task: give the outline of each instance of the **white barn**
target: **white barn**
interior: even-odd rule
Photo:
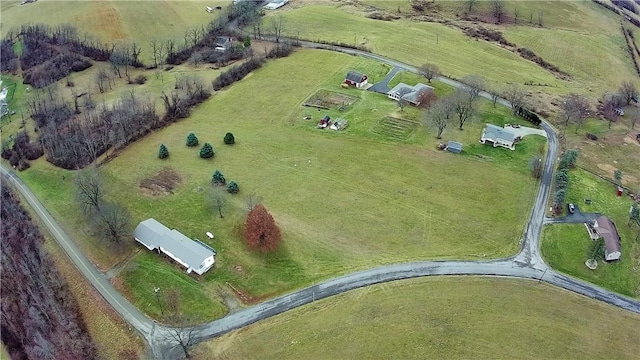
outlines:
[[[199,276],[206,272],[214,265],[216,252],[213,248],[198,240],[193,240],[176,230],[168,228],[154,219],[150,218],[140,223],[136,228],[134,232],[135,240],[143,245],[150,250],[156,250],[167,255],[187,269],[186,273],[196,272]]]

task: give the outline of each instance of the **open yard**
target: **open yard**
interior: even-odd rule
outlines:
[[[632,228],[628,227],[628,212],[632,202],[626,197],[615,197],[615,186],[579,169],[570,171],[570,183],[567,201],[577,204],[582,212],[599,212],[611,218],[615,223],[621,238],[622,259],[618,262],[612,263],[605,263],[601,260],[597,269],[593,271],[588,269],[584,263],[587,259],[587,251],[591,241],[584,224],[556,224],[545,227],[542,242],[542,253],[546,260],[553,268],[623,294],[631,296],[640,297],[637,286],[640,282],[640,244],[634,240],[638,230],[637,226]],[[592,199],[592,204],[584,204],[584,198]]]
[[[212,289],[230,284],[254,301],[332,276],[375,265],[430,258],[485,258],[506,256],[515,252],[537,187],[527,168],[528,158],[537,151],[539,141],[532,138],[532,147],[526,148],[527,138],[523,141],[521,151],[470,147],[466,157],[435,150],[435,137],[420,125],[408,143],[382,139],[370,131],[379,119],[400,112],[394,102],[382,95],[339,87],[347,70],[364,64],[375,67],[376,62],[324,51],[301,50],[288,58],[274,61],[229,89],[218,93],[194,111],[191,117],[152,134],[130,146],[117,158],[103,167],[111,199],[123,204],[132,212],[134,225],[150,216],[190,236],[202,239],[206,231],[215,232],[216,239],[208,242],[218,251],[216,267],[198,282],[179,275],[180,270],[161,257],[145,253],[138,255],[116,279],[121,285],[130,287],[129,296],[148,313],[156,315],[160,310],[148,287],[157,272],[165,272],[162,288],[180,288],[184,298],[194,290],[209,308],[197,307],[190,311],[193,317],[210,318],[222,314]],[[82,230],[78,218],[80,214],[71,203],[72,172],[55,169],[41,159],[22,176],[46,202],[56,216],[75,231],[74,235],[85,243],[84,248],[98,247],[93,260],[108,268],[120,259]],[[282,229],[285,238],[279,251],[266,255],[247,251],[239,233],[244,216],[244,197],[249,194],[260,195]],[[301,104],[319,89],[331,89],[360,99],[344,114],[351,124],[344,132],[320,131],[301,118],[308,109]],[[204,193],[216,168],[240,184],[240,194],[233,198],[222,219],[205,210]],[[453,128],[450,133],[474,143],[479,139],[483,120],[494,122],[513,122],[508,109],[493,109],[489,103],[482,103],[482,118],[468,124],[463,132]],[[151,196],[139,185],[167,167],[173,168],[181,180],[165,195]],[[200,160],[197,149],[185,147],[185,136],[193,130],[202,142],[211,142],[217,155],[211,160]],[[171,155],[166,161],[156,159],[159,143],[166,144]],[[245,95],[267,83],[271,89],[248,101]],[[226,147],[221,140],[227,131],[235,133],[236,145]],[[474,157],[476,151],[492,152],[493,159]],[[283,73],[296,77],[306,76],[305,82],[291,82]]]
[[[637,330],[640,316],[550,286],[532,281],[459,277],[444,277],[403,281],[364,288],[313,303],[206,342],[196,349],[198,359],[222,358],[227,359],[348,359],[391,358],[414,359],[437,358],[489,359],[573,359],[598,358],[635,359],[640,349],[640,336]]]

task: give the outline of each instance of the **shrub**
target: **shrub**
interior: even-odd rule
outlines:
[[[199,143],[198,139],[194,133],[189,133],[187,137],[186,144],[186,145],[190,147],[194,147],[198,145]]]
[[[281,239],[281,233],[273,218],[262,204],[258,204],[248,213],[244,228],[244,237],[250,249],[258,249],[264,252],[275,250]]]
[[[217,91],[232,84],[237,81],[242,79],[252,71],[257,69],[262,66],[263,60],[259,58],[251,58],[242,64],[234,67],[220,74],[212,83],[213,89]]]
[[[213,175],[212,178],[212,183],[215,185],[222,185],[226,184],[226,180],[223,174],[218,170],[216,170]]]
[[[587,133],[586,136],[588,139],[596,141],[598,140],[598,138],[595,134]]]
[[[209,143],[205,143],[202,147],[200,151],[200,157],[204,159],[208,158],[212,158],[214,155],[214,151],[212,147]]]
[[[234,144],[235,143],[235,139],[233,134],[229,132],[227,132],[224,137],[224,143],[228,145]]]
[[[163,144],[161,144],[159,148],[159,152],[158,156],[161,160],[162,159],[168,158],[169,154],[167,147]]]
[[[232,194],[236,194],[239,192],[239,188],[238,184],[234,181],[230,181],[228,185],[227,186],[227,191]]]

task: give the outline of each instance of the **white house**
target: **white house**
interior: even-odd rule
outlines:
[[[619,260],[621,257],[620,238],[615,225],[608,217],[604,216],[599,216],[594,222],[594,228],[598,235],[604,239],[605,247],[605,261],[612,261]]]
[[[136,228],[134,232],[135,240],[143,245],[150,250],[156,250],[167,255],[186,268],[188,273],[194,272],[201,275],[210,269],[213,265],[215,261],[214,257],[216,253],[214,249],[199,240],[193,240],[174,229],[170,229],[165,226],[154,219],[150,218],[140,223]]]
[[[511,150],[515,150],[516,135],[507,129],[491,124],[486,124],[481,136],[480,143],[484,144],[487,140],[493,143],[493,147],[501,146],[507,148]]]
[[[410,86],[404,83],[400,83],[393,87],[387,94],[389,98],[398,101],[403,100],[415,106],[419,106],[421,101],[420,94],[425,91],[429,92],[433,92],[433,87],[422,83],[418,83],[414,86]]]

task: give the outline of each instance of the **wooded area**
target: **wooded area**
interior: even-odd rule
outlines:
[[[1,217],[2,222],[1,263],[2,268],[1,283],[2,298],[1,307],[2,322],[1,329],[1,339],[12,359],[96,359],[95,346],[87,331],[76,301],[73,297],[65,281],[58,272],[53,261],[42,249],[44,240],[37,227],[20,203],[16,194],[4,183],[1,190]]]

